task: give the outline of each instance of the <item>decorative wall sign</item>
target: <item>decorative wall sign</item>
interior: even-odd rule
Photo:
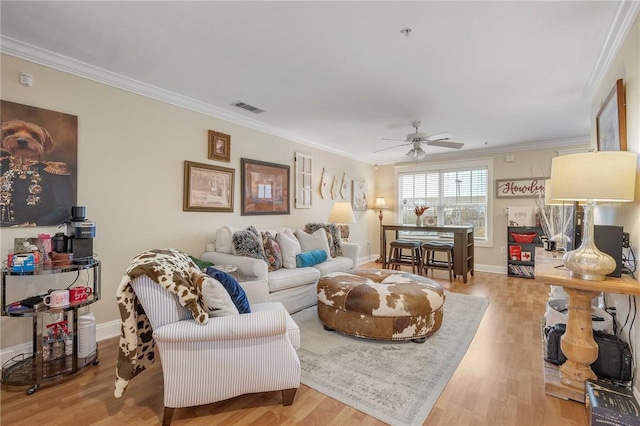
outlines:
[[[184,174],[183,211],[222,212],[233,212],[233,197],[235,170],[228,168],[214,166],[206,164],[185,161],[184,166]]]
[[[365,181],[352,180],[352,205],[354,211],[362,211],[367,209],[368,199],[367,200],[368,193],[368,189],[367,185]]]
[[[597,141],[598,151],[627,151],[626,130],[626,117],[625,94],[623,80],[619,79],[612,90],[606,98],[596,116]]]
[[[2,153],[0,159],[0,223],[2,227],[13,226],[56,226],[68,219],[77,199],[77,174],[78,116],[15,103],[2,100],[0,104],[1,140]]]
[[[545,180],[550,178],[548,177],[535,177],[531,178],[511,179],[496,179],[496,198],[536,198],[543,194],[544,194],[544,188]]]
[[[241,158],[241,165],[242,169],[241,178],[242,199],[241,208],[241,215],[267,215],[290,214],[289,201],[289,191],[290,185],[289,166]]]
[[[231,139],[230,135],[210,130],[208,132],[208,159],[227,162],[230,162],[230,143]]]

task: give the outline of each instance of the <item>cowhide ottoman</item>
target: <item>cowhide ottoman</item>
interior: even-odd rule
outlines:
[[[428,278],[400,271],[373,269],[361,269],[356,271],[331,273],[322,277],[317,285],[318,303],[317,307],[319,317],[327,330],[336,330],[354,336],[382,340],[411,340],[421,343],[425,341],[426,337],[436,332],[442,323],[445,295],[441,286]]]

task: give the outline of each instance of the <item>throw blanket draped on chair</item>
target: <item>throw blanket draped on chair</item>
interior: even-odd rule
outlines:
[[[131,281],[142,275],[146,275],[158,284],[178,296],[180,304],[191,311],[195,320],[203,325],[209,321],[209,315],[199,303],[199,292],[195,283],[197,277],[204,275],[188,255],[178,250],[170,249],[155,249],[142,252],[133,259],[125,273],[117,289],[116,295],[122,323],[116,372],[115,390],[114,395],[118,398],[122,396],[130,380],[154,362],[154,352],[155,344],[153,340],[151,325],[131,286]]]

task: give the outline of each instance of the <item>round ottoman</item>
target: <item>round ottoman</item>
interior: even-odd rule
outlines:
[[[318,303],[318,314],[326,329],[335,330],[354,336],[382,340],[412,340],[423,343],[425,338],[438,330],[442,323],[445,296],[443,289],[440,285],[428,278],[400,271],[373,269],[361,269],[356,271],[331,273],[321,277],[317,285]]]

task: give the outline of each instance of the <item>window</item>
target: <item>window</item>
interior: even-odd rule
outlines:
[[[489,186],[492,161],[479,161],[472,165],[464,166],[457,164],[423,165],[421,171],[419,166],[412,166],[412,170],[398,171],[398,213],[399,221],[403,224],[416,224],[415,206],[424,205],[429,207],[422,217],[425,223],[430,223],[436,225],[473,225],[475,240],[488,241],[489,237],[490,204],[492,188]]]

